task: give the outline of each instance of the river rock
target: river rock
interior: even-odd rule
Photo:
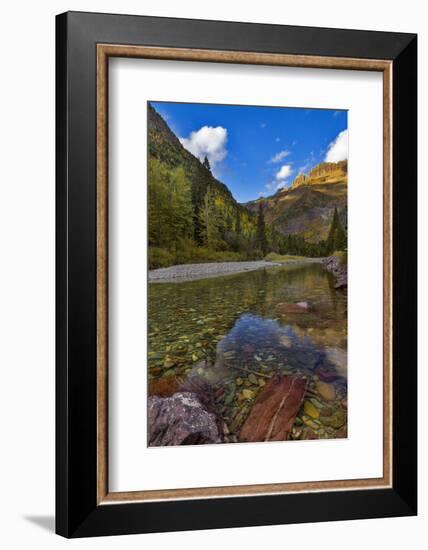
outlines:
[[[317,408],[316,408],[314,404],[309,401],[305,401],[304,404],[304,410],[307,415],[311,417],[317,419],[320,415],[320,414]]]
[[[180,385],[176,377],[168,376],[168,377],[152,379],[149,384],[149,396],[156,395],[160,397],[168,397],[172,395],[178,391]]]
[[[170,397],[163,397],[153,396],[148,398],[148,446],[163,446],[192,445],[222,442],[222,434],[218,426],[218,418],[204,407],[196,394],[185,392],[179,392]]]
[[[341,377],[340,376],[337,372],[337,371],[330,367],[322,366],[317,366],[315,369],[316,374],[319,378],[321,380],[325,382],[331,382],[336,380]]]
[[[345,412],[341,409],[337,409],[333,414],[333,415],[326,417],[320,417],[321,422],[326,426],[329,426],[333,428],[338,429],[342,427],[345,424],[347,416]]]
[[[335,399],[336,395],[336,391],[334,386],[325,382],[321,381],[317,381],[316,384],[316,389],[318,393],[321,397],[327,401],[332,401]]]
[[[335,280],[334,289],[340,289],[347,288],[347,268],[346,264],[341,263],[337,257],[338,256],[329,256],[322,261],[329,272],[330,271],[335,276]]]
[[[282,315],[292,313],[303,313],[307,312],[308,308],[308,306],[307,302],[301,302],[297,303],[281,303],[277,304],[276,309],[277,314]]]
[[[343,273],[339,275],[338,274],[336,281],[334,285],[334,288],[337,289],[347,288],[347,275],[345,272],[344,274]]]
[[[248,379],[251,383],[256,385],[257,383],[258,385],[258,381],[256,377],[252,372],[250,375],[249,373]]]
[[[301,407],[306,390],[307,384],[307,380],[301,377],[286,375],[276,375],[270,379],[262,389],[241,430],[239,436],[239,440],[243,442],[278,441],[287,440],[297,414]]]
[[[255,392],[249,389],[245,389],[243,390],[242,391],[242,399],[253,399],[255,396]]]

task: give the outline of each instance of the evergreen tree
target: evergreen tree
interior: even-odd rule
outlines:
[[[272,230],[271,247],[273,252],[278,253],[279,249],[279,237],[278,233],[275,228],[275,226],[272,226]]]
[[[205,195],[203,204],[200,210],[200,219],[203,230],[203,243],[210,248],[215,249],[217,248],[221,239],[220,230],[219,232],[220,217],[215,204],[215,193],[211,185],[209,186]]]
[[[191,238],[193,234],[193,211],[190,184],[182,167],[171,169],[157,159],[149,159],[148,198],[149,224],[149,242],[151,246],[162,247],[169,247],[181,238]]]
[[[267,252],[267,245],[266,232],[264,216],[263,209],[264,207],[263,202],[260,202],[257,220],[256,243],[257,248],[262,252],[263,256],[265,256]]]
[[[203,166],[211,173],[211,167],[207,156],[206,155],[203,162]]]
[[[204,244],[204,229],[201,224],[201,210],[203,206],[207,190],[210,183],[211,177],[210,173],[208,173],[203,164],[199,163],[197,165],[197,170],[192,181],[192,200],[194,215],[193,219],[194,233],[194,239],[196,244],[200,246]]]
[[[240,235],[241,233],[241,221],[239,209],[237,207],[236,212],[236,218],[235,231],[237,235]]]
[[[327,239],[327,249],[328,253],[332,253],[334,251],[335,243],[336,232],[337,230],[339,220],[338,215],[337,208],[335,208]]]
[[[338,226],[336,231],[335,246],[335,250],[341,251],[345,251],[347,248],[347,236],[339,219],[339,221]]]
[[[340,221],[337,209],[335,207],[329,232],[326,243],[326,250],[327,254],[330,254],[337,250],[345,250],[347,245],[347,239],[346,234]]]

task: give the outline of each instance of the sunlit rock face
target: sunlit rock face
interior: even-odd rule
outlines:
[[[289,187],[281,188],[274,196],[263,198],[265,222],[274,225],[277,230],[286,235],[291,234],[297,234],[302,236],[309,242],[317,242],[327,238],[334,210],[337,209],[342,226],[347,228],[347,160],[335,163],[331,162],[323,162],[314,167],[308,174],[299,174]],[[252,201],[245,204],[246,208],[255,213],[258,211],[259,201]]]

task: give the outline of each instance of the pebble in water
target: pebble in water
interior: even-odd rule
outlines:
[[[338,371],[328,356],[336,362],[345,355],[333,351],[346,344],[346,296],[332,292],[328,275],[320,266],[314,265],[297,269],[279,268],[190,283],[149,285],[149,380],[158,380],[175,375],[185,380],[197,376],[211,382],[216,396],[216,404],[229,430],[227,442],[237,441],[240,429],[259,394],[270,377],[277,373],[304,376],[308,377],[310,391],[306,399],[307,404],[295,421],[295,428],[301,432],[294,433],[292,439],[345,437],[346,429],[347,387],[345,370]],[[304,314],[276,314],[277,303],[308,303]],[[312,424],[305,429],[299,428],[303,417]],[[335,412],[339,409],[345,413],[345,417]],[[326,381],[328,389],[318,384]]]

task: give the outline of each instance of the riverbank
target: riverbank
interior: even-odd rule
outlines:
[[[335,283],[334,288],[338,289],[342,289],[347,288],[347,263],[345,253],[338,253],[335,255],[330,256],[323,259],[323,263],[328,271],[334,275],[335,279]]]
[[[182,282],[204,279],[245,272],[271,267],[303,264],[312,263],[322,263],[322,258],[299,258],[278,262],[261,260],[257,261],[225,262],[190,264],[177,265],[159,269],[149,270],[148,279],[149,282],[163,283]]]

